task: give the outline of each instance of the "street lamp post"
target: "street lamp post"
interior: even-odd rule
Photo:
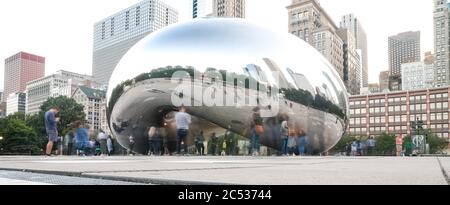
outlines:
[[[421,136],[420,134],[423,129],[424,122],[418,118],[414,121],[411,121],[411,128],[412,128],[414,132],[410,132],[413,133],[417,134],[414,137],[411,133],[411,137],[413,141],[414,146],[415,144],[414,150],[418,151],[420,154],[424,154],[426,151],[426,136]]]

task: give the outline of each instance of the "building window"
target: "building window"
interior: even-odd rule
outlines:
[[[115,28],[115,18],[111,18],[111,36],[114,36]]]
[[[125,30],[128,30],[129,28],[129,23],[130,15],[130,11],[127,11],[125,15]]]
[[[102,40],[105,39],[106,28],[106,24],[104,21],[102,24],[102,36],[101,34],[102,37],[101,38]]]
[[[136,17],[135,15],[136,21],[136,26],[139,26],[140,24],[140,7],[139,5],[136,9]]]

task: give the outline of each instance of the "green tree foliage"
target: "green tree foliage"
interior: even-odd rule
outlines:
[[[319,95],[313,96],[312,96],[310,92],[299,89],[280,89],[281,93],[283,93],[285,98],[291,101],[310,107],[312,107],[319,110],[328,112],[336,115],[343,119],[345,119],[346,116],[342,109],[341,109],[333,103],[330,101]]]
[[[0,120],[0,136],[4,137],[0,142],[0,146],[2,149],[0,152],[3,154],[42,154],[42,140],[38,137],[33,129],[25,124],[23,121],[16,119],[9,119],[8,118]]]
[[[443,150],[447,149],[449,144],[447,140],[443,138],[441,138],[435,134],[429,129],[428,129],[421,131],[421,135],[423,133],[426,137],[426,143],[429,144],[430,154],[437,154],[441,152]]]
[[[78,120],[84,120],[85,118],[84,107],[80,104],[76,103],[75,99],[68,98],[64,96],[61,96],[56,98],[50,98],[45,102],[43,104],[40,108],[41,109],[39,113],[35,115],[27,117],[26,122],[29,126],[33,128],[39,136],[46,136],[46,132],[45,128],[44,119],[45,112],[56,106],[60,108],[60,113],[57,115],[60,117],[60,121],[58,124],[58,132],[60,136],[64,136],[70,129],[70,124]]]
[[[15,113],[11,115],[7,116],[7,119],[14,119],[18,120],[25,121],[25,117],[26,118],[24,113],[20,112],[16,112],[18,113]]]
[[[329,151],[332,153],[337,153],[344,152],[348,151],[346,149],[349,144],[350,146],[352,142],[357,140],[358,138],[355,136],[349,135],[345,135],[345,136],[341,138],[339,142]]]
[[[395,139],[396,141],[396,136],[391,134],[383,133],[383,134],[377,137],[376,139],[376,143],[375,152],[377,155],[384,156],[391,156],[395,155],[396,151],[396,144]]]

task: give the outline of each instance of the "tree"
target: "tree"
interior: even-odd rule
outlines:
[[[429,144],[430,154],[436,154],[442,151],[443,150],[448,148],[448,142],[446,139],[442,138],[431,132],[433,131],[429,129],[425,129],[420,133],[426,136],[426,143]]]
[[[14,119],[18,120],[25,121],[25,114],[21,112],[17,112],[11,115],[7,116],[7,119]]]
[[[37,114],[32,116],[27,116],[26,121],[27,125],[33,128],[39,136],[46,136],[46,132],[44,122],[44,116],[47,111],[56,106],[60,108],[60,112],[58,115],[61,119],[58,125],[58,132],[60,136],[64,136],[71,128],[70,127],[71,123],[80,120],[85,120],[84,106],[75,102],[77,101],[72,99],[62,96],[56,98],[50,98],[40,107],[41,111]]]
[[[375,152],[377,155],[384,156],[393,156],[396,151],[396,144],[395,139],[396,139],[395,135],[387,134],[388,133],[383,133],[383,134],[376,138],[376,143]]]
[[[357,140],[357,138],[356,136],[348,135],[344,135],[340,140],[330,151],[330,153],[335,153],[346,152],[347,145],[351,144],[352,142]]]
[[[26,125],[23,121],[15,119],[7,119],[9,118],[0,120],[0,134],[3,138],[0,145],[2,149],[0,152],[2,153],[15,154],[42,154],[42,140],[37,135],[35,131],[30,127]]]

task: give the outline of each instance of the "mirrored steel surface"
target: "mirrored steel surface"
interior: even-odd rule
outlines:
[[[110,128],[122,146],[127,147],[129,136],[133,136],[136,140],[134,151],[144,154],[148,148],[148,128],[154,126],[161,129],[169,149],[173,149],[175,142],[175,127],[173,115],[177,107],[174,103],[174,96],[191,102],[187,112],[193,116],[188,142],[191,146],[194,137],[200,130],[204,130],[206,139],[212,131],[222,135],[225,128],[231,126],[232,131],[249,138],[255,106],[269,114],[264,118],[264,133],[261,137],[261,144],[278,149],[280,146],[280,127],[281,119],[288,117],[290,126],[298,133],[303,132],[307,135],[307,152],[313,154],[324,152],[334,146],[344,133],[348,111],[347,92],[338,74],[326,59],[317,51],[299,38],[287,33],[280,33],[252,24],[240,19],[207,18],[195,20],[167,27],[146,37],[137,44],[125,55],[116,68],[110,81],[108,93],[108,117]],[[192,92],[179,91],[180,85],[188,85]],[[256,89],[248,85],[258,81]],[[256,98],[256,104],[244,103]],[[231,94],[233,103],[226,103]],[[219,95],[225,95],[224,99],[217,99]],[[172,77],[173,71],[179,72]]]

